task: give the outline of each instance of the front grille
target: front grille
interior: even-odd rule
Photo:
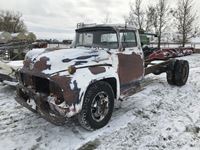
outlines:
[[[23,85],[27,87],[30,86],[38,92],[49,94],[49,80],[47,79],[35,76],[32,76],[28,74],[22,73],[21,72],[20,79]]]
[[[38,92],[44,93],[49,95],[50,94],[49,89],[49,80],[44,78],[33,76],[32,75],[32,80],[34,84],[34,87],[37,93]]]
[[[35,90],[35,91],[40,93],[44,93],[48,95],[52,95],[52,94],[57,97],[57,99],[56,103],[59,104],[64,101],[63,94],[62,90],[58,84],[45,78],[43,78],[36,76],[32,76],[28,74],[22,73],[20,75],[20,82],[26,87],[30,87],[31,85],[31,88]]]
[[[29,74],[20,73],[20,79],[19,79],[21,83],[25,86],[33,86],[32,76],[28,75]]]

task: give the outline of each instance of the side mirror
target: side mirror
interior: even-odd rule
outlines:
[[[119,51],[121,52],[125,51],[125,48],[120,48]]]
[[[127,43],[126,42],[122,42],[122,48],[124,52],[126,48],[127,47]]]
[[[119,49],[120,53],[121,52],[125,51],[125,47],[123,43],[122,44]]]

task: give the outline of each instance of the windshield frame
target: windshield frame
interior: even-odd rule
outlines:
[[[93,47],[93,44],[96,45],[93,43],[91,46],[87,45],[89,46],[85,45],[78,45],[79,41],[79,34],[82,33],[98,32],[98,31],[102,32],[101,31],[106,33],[107,30],[108,33],[112,33],[116,34],[116,38],[117,38],[116,44],[117,44],[115,48],[104,47],[98,46],[98,48],[107,49],[119,49],[120,45],[119,36],[118,30],[117,32],[114,28],[110,27],[96,27],[94,28],[85,28],[77,29],[76,31],[75,46],[76,47],[82,46],[85,47]]]
[[[121,29],[123,30],[120,30],[118,34],[119,34],[120,40],[121,41],[119,41],[122,48],[127,48],[138,47],[138,41],[137,34],[136,30],[125,29]],[[121,33],[125,34],[124,33],[126,32],[130,32],[134,33],[135,43],[135,45],[133,46],[129,46],[125,47],[123,46],[124,44],[122,43],[132,43],[130,42],[124,42],[121,38]]]

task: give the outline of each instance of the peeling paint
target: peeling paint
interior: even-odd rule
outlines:
[[[19,72],[23,75],[21,80],[26,80],[26,85],[21,86],[27,86],[31,85],[33,89],[38,86],[38,93],[46,92],[47,96],[47,101],[49,102],[52,109],[56,109],[60,114],[66,117],[70,117],[76,114],[81,111],[82,106],[84,99],[84,97],[88,87],[95,82],[106,79],[112,79],[116,80],[116,86],[117,91],[115,91],[116,95],[116,99],[118,99],[120,95],[120,89],[122,85],[132,83],[130,82],[135,81],[143,77],[144,73],[143,63],[143,54],[141,48],[135,47],[131,49],[128,49],[123,52],[120,51],[120,49],[103,49],[80,47],[75,48],[67,49],[53,49],[33,50],[27,53],[23,68]],[[69,75],[68,68],[72,66],[76,67],[76,72]],[[116,27],[115,30],[119,31],[120,29]],[[39,80],[37,82],[33,80],[33,79]],[[47,85],[41,85],[45,83]],[[27,76],[27,79],[24,78]],[[23,84],[23,81],[20,82]]]
[[[89,67],[89,71],[90,70],[92,74],[96,75],[107,71],[106,70],[104,67]]]
[[[72,104],[80,102],[79,101],[79,93],[80,89],[77,88],[77,84],[75,80],[72,84],[74,84],[74,88],[72,89],[70,86],[71,82],[71,78],[69,77],[64,76],[60,76],[56,75],[58,76],[54,76],[50,78],[59,85],[63,91],[62,92],[64,99],[67,105],[71,106]]]
[[[120,84],[127,84],[132,82],[142,77],[144,73],[143,60],[140,55],[138,55],[133,52],[131,55],[129,55],[121,53],[118,54],[119,60],[119,64],[118,71],[120,80]]]

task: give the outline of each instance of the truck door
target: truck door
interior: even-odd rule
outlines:
[[[118,72],[121,86],[124,85],[131,84],[131,83],[136,81],[142,79],[144,75],[144,66],[143,53],[141,47],[139,43],[140,42],[138,34],[136,31],[128,30],[130,31],[126,30],[120,32],[121,48],[118,54]]]

